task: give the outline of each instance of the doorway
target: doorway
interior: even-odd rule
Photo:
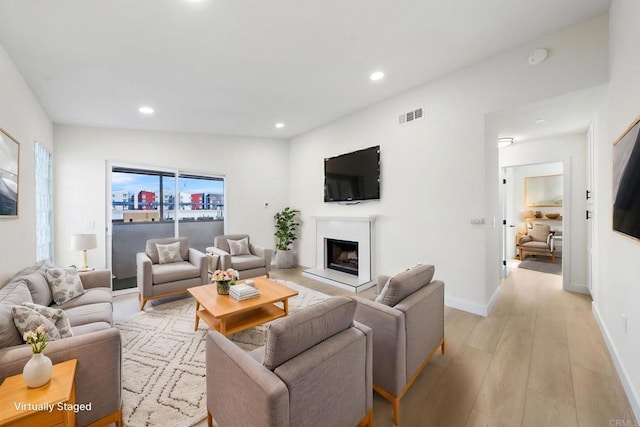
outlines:
[[[503,201],[503,277],[508,277],[512,268],[519,268],[563,276],[565,255],[564,257],[565,219],[567,212],[564,179],[565,168],[562,162],[545,163],[513,166],[501,168]],[[538,238],[540,233],[547,235],[547,240],[538,242],[533,251],[520,245],[521,241]]]

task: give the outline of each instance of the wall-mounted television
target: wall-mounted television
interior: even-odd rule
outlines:
[[[613,153],[613,229],[616,231],[640,240],[640,117],[638,117],[614,144]]]
[[[324,202],[353,202],[380,199],[380,145],[360,150],[325,159],[324,164]]]

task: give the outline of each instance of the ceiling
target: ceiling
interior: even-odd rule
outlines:
[[[586,133],[601,106],[607,90],[607,85],[600,85],[591,88],[569,93],[564,95],[525,105],[493,113],[487,115],[486,120],[487,126],[492,132],[497,133],[496,139],[506,137],[514,139],[514,145],[562,136]]]
[[[281,138],[292,137],[410,89],[445,74],[608,10],[611,0],[439,0],[326,0],[322,1],[264,0],[0,0],[0,41],[54,123],[81,125]],[[385,71],[385,78],[375,83],[368,76],[375,70]],[[143,105],[151,106],[156,112],[146,117],[137,111]],[[281,130],[274,127],[276,121],[286,124]]]

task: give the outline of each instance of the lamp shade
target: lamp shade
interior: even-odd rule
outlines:
[[[97,243],[96,234],[75,234],[71,236],[71,250],[79,251],[97,248]]]

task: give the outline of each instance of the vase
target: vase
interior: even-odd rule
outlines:
[[[37,388],[47,383],[51,379],[52,371],[52,363],[50,359],[42,353],[33,353],[32,357],[25,365],[23,369],[23,379],[26,385],[30,388]]]
[[[230,285],[230,281],[218,281],[216,282],[217,288],[217,293],[221,295],[228,295],[229,293]]]
[[[294,263],[294,257],[293,250],[277,250],[276,255],[276,268],[281,269],[288,269],[293,267]]]

